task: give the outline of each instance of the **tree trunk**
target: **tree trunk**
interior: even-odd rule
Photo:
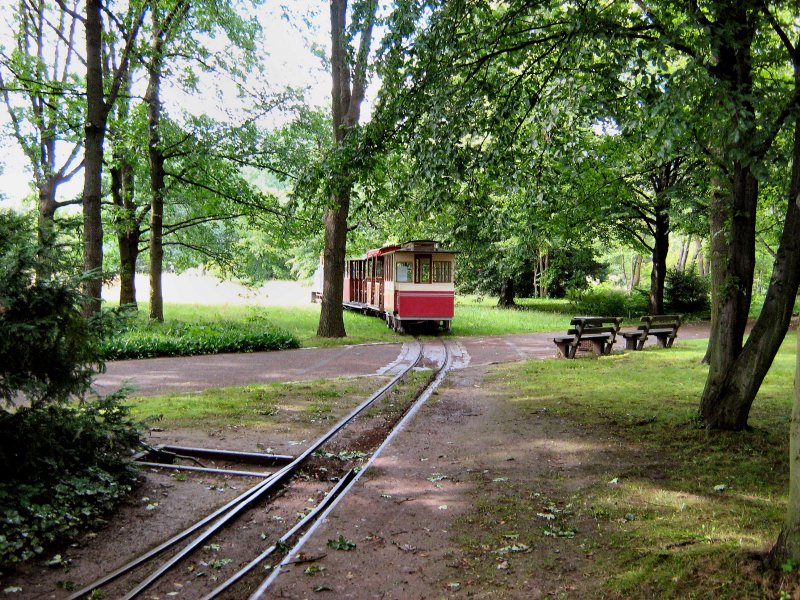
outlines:
[[[717,252],[724,248],[721,256],[714,255],[712,259],[712,283],[719,287],[715,292],[709,345],[712,350],[709,363],[710,367],[700,404],[700,416],[704,423],[711,428],[739,430],[746,426],[751,399],[737,398],[735,389],[731,388],[729,383],[734,365],[742,350],[743,340],[749,312],[755,263],[755,215],[758,192],[758,184],[749,167],[737,163],[733,179],[731,193],[721,195],[718,206],[723,212],[717,216],[711,215],[712,220],[723,220],[730,215],[730,229],[721,235],[717,234]]]
[[[747,341],[727,367],[713,379],[710,372],[700,409],[702,420],[711,428],[739,430],[745,428],[753,400],[787,332],[800,283],[800,209],[796,201],[800,194],[800,120],[795,124],[794,141],[794,151],[789,201],[779,247],[774,262],[772,275],[760,316],[753,327]],[[711,369],[718,365],[719,346],[715,346],[715,350],[711,358]],[[732,340],[718,334],[723,340],[722,348],[730,350]],[[749,310],[749,296],[744,303]]]
[[[684,239],[681,243],[678,260],[676,266],[677,271],[681,272],[681,273],[685,272],[686,266],[688,260],[689,250],[691,242],[691,234]]]
[[[697,264],[697,272],[699,276],[704,277],[706,273],[704,256],[702,246],[702,239],[698,237],[694,239],[695,245],[695,251],[692,260],[693,264]]]
[[[163,218],[165,187],[165,158],[162,150],[159,130],[161,113],[160,90],[163,62],[163,34],[154,11],[153,16],[153,30],[151,47],[152,55],[148,69],[149,81],[145,96],[148,118],[148,154],[150,171],[151,202],[149,227],[150,289],[150,300],[149,316],[151,320],[164,322],[162,284],[163,256]]]
[[[789,432],[790,437],[789,460],[790,475],[789,480],[789,496],[786,517],[781,531],[771,554],[775,566],[780,566],[789,560],[800,561],[800,328],[798,328],[796,355],[796,370],[794,384],[794,399]]]
[[[133,173],[132,166],[124,157],[116,156],[114,167],[110,169],[112,198],[115,205],[118,209],[117,222],[117,236],[120,258],[120,293],[119,304],[130,306],[136,309],[137,305],[135,281],[136,267],[139,251],[139,245],[141,233],[133,202]]]
[[[513,278],[505,278],[501,287],[499,299],[497,304],[498,308],[509,308],[516,307],[515,298],[515,287]]]
[[[649,297],[649,314],[658,315],[664,314],[663,300],[664,296],[664,284],[667,270],[666,261],[669,249],[669,234],[670,228],[669,217],[666,210],[656,209],[655,214],[654,241],[652,257],[651,283]]]
[[[642,257],[637,254],[632,257],[631,262],[631,275],[629,292],[633,292],[640,282],[641,277]]]
[[[101,214],[101,194],[103,150],[107,113],[105,109],[102,64],[102,33],[101,0],[86,0],[86,17],[85,21],[87,77],[86,81],[87,113],[85,128],[83,205],[84,271],[93,273],[84,283],[84,292],[87,297],[81,310],[86,316],[99,311],[101,306],[103,253],[103,232]]]
[[[354,53],[355,63],[352,72],[348,55],[346,26],[347,0],[330,0],[330,9],[332,50],[331,56],[333,142],[335,150],[345,144],[350,133],[358,124],[366,87],[366,70],[377,3],[373,1],[369,5],[360,39],[358,51]],[[323,296],[317,335],[321,337],[342,337],[346,335],[343,320],[343,274],[346,252],[347,222],[349,212],[352,178],[346,163],[340,171],[330,174],[335,181],[334,192],[331,197],[332,205],[325,213],[325,239],[323,273]]]
[[[135,278],[141,232],[142,217],[138,217],[134,197],[134,169],[123,143],[125,128],[129,127],[130,108],[131,74],[127,71],[122,82],[123,96],[117,104],[116,121],[120,130],[111,129],[110,134],[113,144],[113,161],[110,170],[112,200],[116,208],[114,223],[115,227],[120,259],[119,277],[120,281],[120,291],[119,304],[138,311]]]
[[[549,266],[549,251],[545,251],[542,256],[541,278],[540,287],[540,298],[547,298],[549,295],[549,289],[548,284],[547,273]]]
[[[54,245],[56,236],[55,225],[55,214],[58,207],[56,200],[56,184],[54,176],[45,175],[39,186],[38,193],[38,243],[41,248],[50,248]]]
[[[343,299],[343,281],[346,249],[347,217],[349,210],[349,196],[344,195],[332,198],[337,208],[325,210],[325,246],[323,264],[323,292],[319,324],[317,334],[322,337],[345,337],[346,333],[344,325],[342,305]]]
[[[621,265],[625,287],[630,293],[631,289],[631,284],[630,286],[631,279],[628,275],[627,268],[627,259],[624,253],[621,256]]]
[[[777,566],[791,559],[800,563],[800,328],[798,328],[796,351],[796,368],[794,384],[794,401],[790,426],[790,444],[789,461],[790,465],[789,496],[786,516],[782,530],[772,552],[773,561]],[[797,164],[800,160],[800,151],[797,140],[798,136],[797,129],[800,125],[796,125],[795,154],[795,167],[793,175],[796,181],[800,181]],[[800,183],[795,189],[793,185],[794,198],[790,200],[790,204],[794,204],[796,210],[800,210],[800,197],[797,193],[800,189]]]

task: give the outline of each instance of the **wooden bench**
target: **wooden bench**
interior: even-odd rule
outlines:
[[[655,336],[658,346],[662,348],[667,348],[671,347],[681,324],[684,316],[680,314],[672,315],[646,315],[641,318],[641,323],[636,330],[619,332],[626,339],[626,350],[641,350],[648,336]]]
[[[570,323],[570,328],[565,336],[554,337],[558,356],[565,358],[574,358],[578,349],[584,342],[590,347],[594,354],[601,355],[610,354],[622,321],[623,317],[574,317]]]

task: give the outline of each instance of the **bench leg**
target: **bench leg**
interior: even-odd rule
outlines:
[[[643,337],[637,341],[637,350],[642,350],[646,340],[646,336],[644,337]]]
[[[606,344],[604,341],[598,340],[590,340],[592,348],[593,353],[597,355],[602,355],[606,354],[606,347],[605,349]]]
[[[566,342],[555,342],[557,349],[557,357],[562,358],[574,358],[574,348],[571,348],[570,344]],[[570,355],[570,350],[572,350],[572,355]]]
[[[664,336],[656,336],[657,344],[659,348],[666,348],[670,346],[667,343],[668,338]]]
[[[638,345],[639,341],[635,338],[630,337],[626,337],[625,339],[626,343],[626,350],[639,350]]]

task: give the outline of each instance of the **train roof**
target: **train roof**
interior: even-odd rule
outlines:
[[[387,254],[398,251],[434,253],[456,253],[455,251],[438,248],[439,241],[431,240],[411,240],[399,245],[391,245],[376,249],[368,250],[366,254],[368,258]]]

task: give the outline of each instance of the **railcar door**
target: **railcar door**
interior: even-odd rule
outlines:
[[[378,307],[379,311],[383,311],[384,307],[383,289],[384,273],[384,256],[380,256],[376,258],[375,269],[375,275],[374,282],[375,280],[374,290],[373,305]]]

